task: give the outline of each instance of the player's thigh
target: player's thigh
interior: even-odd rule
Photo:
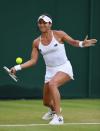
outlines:
[[[69,75],[63,72],[59,71],[59,73],[58,71],[54,77],[53,77],[49,83],[49,85],[50,85],[54,84],[58,87],[62,85],[67,82],[69,82],[71,79]]]

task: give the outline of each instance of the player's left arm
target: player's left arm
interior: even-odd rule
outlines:
[[[83,41],[77,40],[74,39],[64,32],[62,31],[60,31],[61,37],[62,37],[62,41],[65,42],[65,41],[71,45],[73,46],[80,47],[89,47],[94,45],[98,42],[97,41],[96,39],[88,39],[88,36],[86,36],[86,37]]]

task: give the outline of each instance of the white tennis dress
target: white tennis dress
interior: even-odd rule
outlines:
[[[73,72],[71,64],[67,57],[65,50],[64,44],[59,43],[55,38],[53,34],[53,31],[52,33],[52,40],[49,45],[43,45],[41,42],[41,35],[40,38],[39,49],[41,53],[43,56],[46,66],[45,82],[46,83],[50,81],[56,73],[60,71],[65,73],[71,77],[71,79],[75,79],[73,77]]]

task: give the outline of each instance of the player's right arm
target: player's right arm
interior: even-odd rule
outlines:
[[[39,43],[37,38],[36,40],[33,41],[32,48],[31,56],[30,60],[29,60],[26,62],[20,65],[21,69],[29,68],[30,67],[36,64],[38,59],[39,52],[38,51],[38,47]],[[17,70],[16,71],[15,67],[13,67],[9,70],[11,70],[11,73],[15,74]]]
[[[37,40],[33,42],[32,48],[31,59],[28,61],[22,64],[21,63],[21,68],[24,69],[24,68],[28,68],[36,64],[38,59],[39,52],[38,51],[38,44]]]

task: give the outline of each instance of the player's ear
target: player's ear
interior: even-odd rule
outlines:
[[[49,21],[50,29],[52,27],[52,23],[50,22]]]

